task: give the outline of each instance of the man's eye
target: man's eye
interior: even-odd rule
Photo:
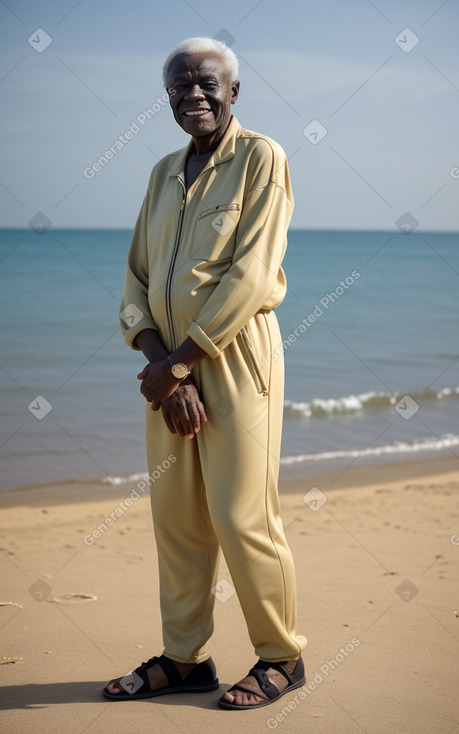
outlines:
[[[170,95],[174,95],[178,93],[182,93],[187,91],[190,87],[195,85],[181,84],[177,84],[174,86],[168,87],[168,92]],[[218,83],[212,81],[205,82],[199,83],[199,87],[203,90],[207,90],[211,91],[218,88]]]

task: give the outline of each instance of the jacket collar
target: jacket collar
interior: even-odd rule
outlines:
[[[236,140],[240,129],[240,125],[234,115],[231,118],[228,128],[218,147],[213,153],[207,165],[216,165],[225,162],[233,157],[235,153]],[[170,175],[176,177],[184,172],[186,160],[193,146],[191,139],[186,147],[178,151],[176,159],[170,170]]]

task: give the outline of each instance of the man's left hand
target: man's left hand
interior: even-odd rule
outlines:
[[[164,359],[156,362],[147,364],[137,377],[141,382],[140,390],[142,394],[151,405],[152,410],[158,411],[162,403],[170,397],[180,385],[180,381],[171,374],[169,361]]]
[[[161,408],[167,428],[174,434],[191,439],[198,433],[202,426],[207,420],[206,412],[196,385],[191,375],[182,381],[172,396],[165,401],[161,406]]]

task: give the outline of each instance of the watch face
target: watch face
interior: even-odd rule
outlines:
[[[172,364],[171,371],[174,377],[178,379],[182,379],[188,375],[189,371],[185,364],[179,363],[178,363],[173,365]]]

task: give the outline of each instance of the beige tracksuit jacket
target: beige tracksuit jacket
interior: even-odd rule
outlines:
[[[184,170],[191,145],[164,158],[154,167],[129,250],[124,294],[121,305],[121,328],[127,344],[135,349],[135,336],[147,327],[157,329],[166,348],[172,353],[189,335],[208,355],[193,370],[209,419],[192,441],[170,434],[159,411],[146,410],[146,442],[150,474],[172,454],[176,459],[151,487],[151,500],[158,554],[164,654],[181,662],[199,662],[210,656],[209,640],[213,630],[213,604],[236,589],[256,653],[264,660],[277,661],[297,658],[307,641],[296,633],[296,597],[293,561],[282,529],[277,488],[283,405],[283,363],[268,359],[282,341],[273,309],[281,303],[287,289],[282,265],[293,202],[286,156],[278,144],[266,137],[243,129],[233,116],[223,140],[191,187],[186,192]],[[231,581],[217,576],[220,547],[228,565]]]

